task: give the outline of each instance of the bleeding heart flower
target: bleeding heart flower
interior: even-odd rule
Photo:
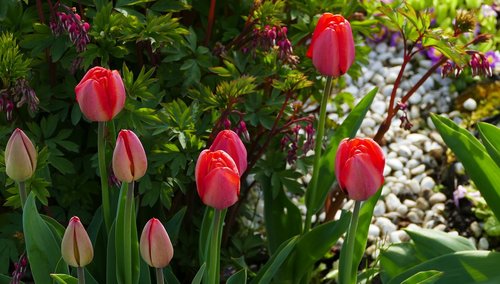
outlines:
[[[231,206],[238,201],[240,189],[240,175],[236,164],[229,154],[221,150],[213,151],[209,150],[205,150],[201,152],[196,164],[195,175],[198,193],[203,203],[220,210]]]
[[[121,130],[118,136],[113,154],[112,165],[114,174],[120,181],[129,183],[143,177],[147,169],[147,160],[145,151],[139,139],[135,133],[129,130]]]
[[[63,237],[61,247],[61,253],[63,258],[68,265],[75,267],[84,267],[92,261],[93,257],[93,249],[92,244],[86,231],[78,217],[74,216],[70,220]]]
[[[157,268],[163,268],[169,264],[173,256],[173,247],[168,234],[161,222],[155,218],[151,218],[146,224],[142,232],[140,240],[140,249],[141,255],[144,260],[149,266]]]
[[[237,134],[231,130],[224,130],[219,132],[210,148],[210,151],[222,150],[229,154],[234,161],[237,167],[240,176],[244,173],[247,167],[247,152],[245,147],[243,143]]]
[[[124,85],[121,76],[117,70],[109,70],[102,67],[94,67],[88,71],[79,84],[75,87],[76,99],[82,112],[88,120],[103,122],[111,120],[123,109],[126,95]]]
[[[313,59],[313,64],[320,73],[326,76],[337,77],[346,73],[355,60],[355,50],[353,37],[350,24],[342,15],[334,15],[330,13],[324,13],[320,18],[314,31],[311,43],[307,52],[306,56]]]
[[[31,141],[21,129],[17,128],[14,131],[8,141],[5,151],[5,160],[6,172],[9,177],[15,181],[22,182],[30,178],[36,170],[37,158],[37,153],[34,146]]]
[[[336,156],[335,165],[335,173],[340,186],[352,200],[362,201],[367,199],[374,195],[384,182],[383,171],[385,164],[385,159],[384,154],[380,146],[374,140],[367,138],[355,138],[353,139],[343,139],[339,145]]]

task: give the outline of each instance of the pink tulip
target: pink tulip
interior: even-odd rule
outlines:
[[[314,65],[320,73],[326,76],[330,76],[337,77],[346,73],[354,61],[355,57],[355,50],[353,37],[350,23],[340,15],[334,15],[330,13],[324,13],[320,18],[313,34],[312,40],[306,55],[313,60]]]
[[[88,71],[79,84],[75,87],[76,99],[82,112],[88,120],[103,122],[111,120],[123,109],[126,95],[124,85],[121,76],[117,70],[109,70],[102,67],[94,67]]]
[[[21,129],[17,128],[14,131],[8,141],[5,151],[5,162],[6,172],[9,177],[15,181],[22,182],[30,178],[36,170],[37,158],[37,153],[34,146],[31,141]]]
[[[247,167],[247,152],[245,147],[243,143],[237,134],[231,130],[224,130],[219,132],[212,144],[210,148],[210,151],[222,150],[229,154],[234,161],[238,169],[240,176],[244,173]]]
[[[335,165],[335,172],[339,185],[347,194],[352,200],[362,201],[367,199],[374,195],[384,182],[383,171],[385,164],[384,154],[380,146],[374,140],[367,138],[355,138],[353,139],[343,139],[339,145],[336,156]]]
[[[63,237],[61,247],[61,253],[63,258],[68,265],[75,267],[84,267],[92,261],[93,257],[93,249],[92,244],[86,231],[78,217],[74,216],[70,220]]]
[[[220,150],[215,151],[207,150],[201,151],[201,153],[197,161],[195,172],[195,176],[198,193],[203,203],[220,210],[231,206],[238,201],[240,189],[240,176],[237,166],[231,156],[224,151]]]
[[[143,177],[147,169],[147,160],[144,148],[135,133],[129,130],[121,130],[118,136],[113,154],[112,162],[113,172],[118,180],[129,183]]]
[[[144,260],[149,266],[157,268],[163,268],[169,264],[173,256],[173,247],[168,234],[161,222],[155,218],[151,218],[146,224],[142,232],[140,240],[140,249],[141,255]]]

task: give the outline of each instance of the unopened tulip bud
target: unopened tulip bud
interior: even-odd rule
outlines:
[[[157,268],[162,268],[167,266],[170,262],[173,256],[173,247],[168,234],[161,222],[155,218],[151,218],[146,224],[142,232],[140,240],[140,249],[141,255],[144,260],[149,266]]]
[[[16,182],[22,182],[28,179],[32,176],[36,169],[37,157],[37,153],[34,146],[31,141],[21,129],[16,128],[8,141],[5,152],[5,163],[7,175]]]
[[[385,159],[384,154],[380,146],[374,140],[367,138],[356,138],[352,139],[343,139],[339,145],[336,156],[335,167],[335,172],[337,180],[342,190],[352,199],[358,201],[366,200],[376,193],[383,183],[383,171],[385,164]]]
[[[145,151],[139,139],[135,133],[129,130],[121,130],[118,136],[113,154],[112,165],[114,174],[120,181],[129,183],[143,177],[147,169],[147,160]]]
[[[236,165],[240,176],[244,173],[247,167],[247,152],[245,147],[243,143],[237,134],[231,130],[224,130],[219,132],[212,144],[209,151],[214,151],[221,150],[225,151],[232,158]]]
[[[92,244],[86,231],[78,217],[74,216],[70,220],[63,237],[61,247],[61,253],[63,258],[68,265],[75,267],[84,267],[92,261],[93,257],[93,249]]]

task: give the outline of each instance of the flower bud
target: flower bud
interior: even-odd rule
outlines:
[[[197,161],[195,172],[195,176],[198,193],[203,203],[214,208],[221,210],[229,207],[238,201],[240,190],[240,175],[237,167],[234,161],[229,154],[221,150],[214,151],[208,150],[201,151],[201,153]]]
[[[383,171],[385,164],[385,158],[381,148],[374,140],[367,138],[355,138],[353,139],[343,139],[339,145],[336,156],[335,165],[335,172],[337,180],[342,190],[352,199],[358,201],[366,200],[376,193],[383,183]]]
[[[355,60],[355,50],[353,37],[350,23],[340,15],[334,15],[330,13],[324,13],[320,18],[313,34],[312,40],[306,56],[313,59],[313,63],[317,70],[323,75],[337,77],[346,73]]]
[[[36,169],[37,157],[37,153],[31,141],[20,128],[14,129],[14,131],[8,141],[5,152],[5,163],[7,175],[12,179],[18,182],[22,182],[28,179],[32,176]]]
[[[173,256],[173,247],[168,234],[161,222],[155,218],[151,218],[146,224],[142,232],[140,240],[140,249],[141,255],[144,260],[149,266],[157,268],[163,268],[169,264]]]
[[[247,152],[245,147],[243,143],[237,134],[231,130],[224,130],[219,132],[212,144],[209,151],[214,151],[221,150],[225,151],[232,158],[236,165],[240,176],[244,173],[247,167]]]
[[[90,69],[75,88],[76,98],[82,112],[86,118],[92,121],[98,121],[102,122],[111,120],[123,109],[125,101],[125,90],[122,79],[117,70],[110,70],[100,67],[95,67]]]
[[[147,160],[144,148],[135,133],[129,130],[121,130],[118,136],[113,154],[112,163],[113,171],[115,175],[120,181],[129,183],[143,177],[147,169]]]
[[[93,249],[92,244],[86,231],[82,224],[77,216],[73,216],[70,220],[63,237],[61,247],[61,253],[63,258],[68,265],[75,267],[84,267],[92,261],[93,257]]]

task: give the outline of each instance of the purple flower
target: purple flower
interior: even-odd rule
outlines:
[[[461,185],[459,185],[455,191],[453,193],[453,200],[457,208],[458,206],[459,208],[459,200],[465,197],[467,192],[466,188]]]
[[[498,51],[489,51],[485,53],[486,60],[488,61],[489,65],[492,69],[496,69],[495,68],[500,61],[500,52]]]

